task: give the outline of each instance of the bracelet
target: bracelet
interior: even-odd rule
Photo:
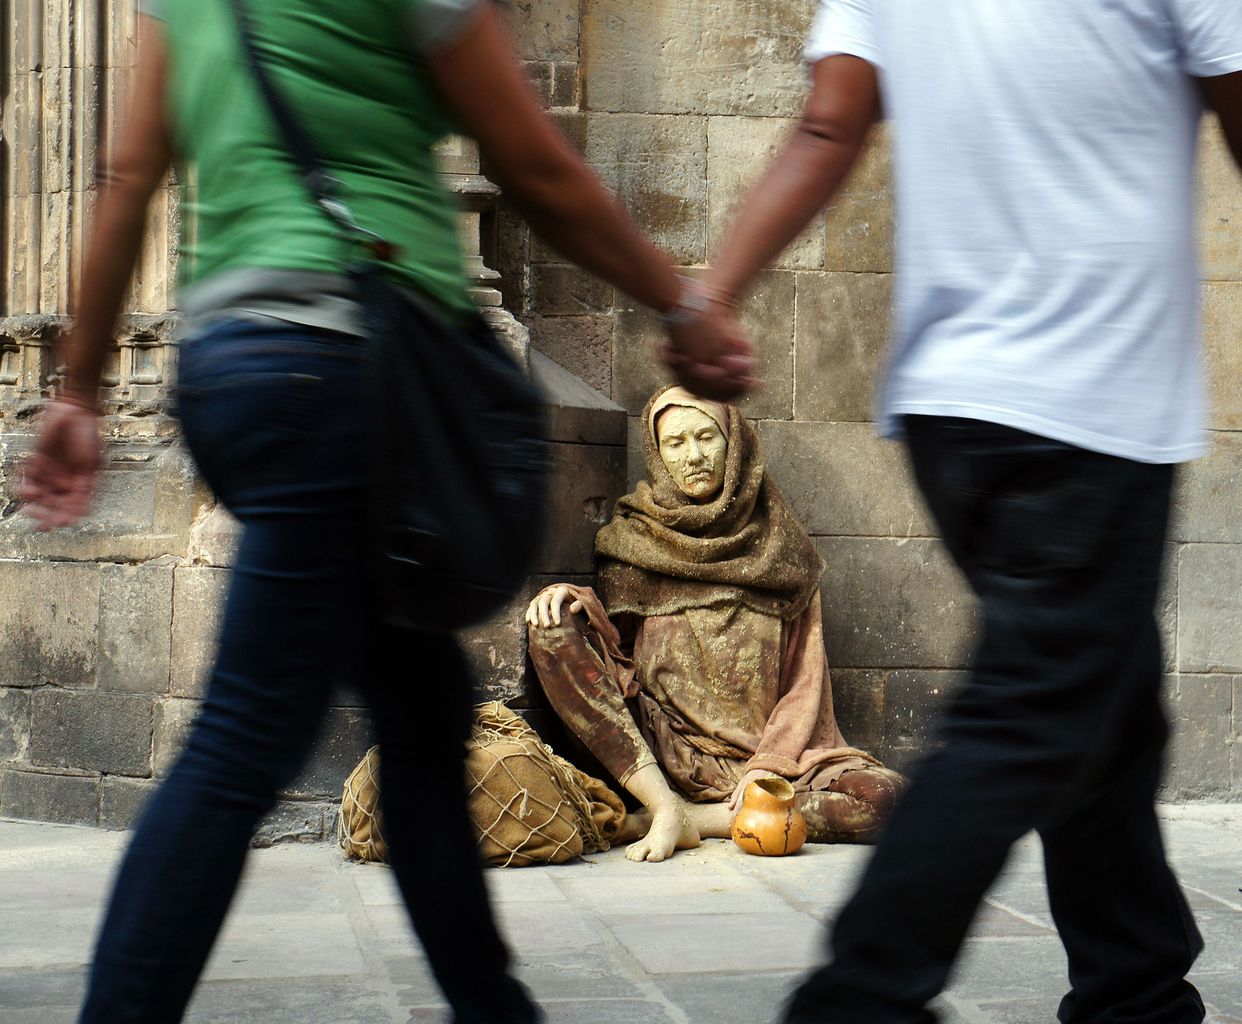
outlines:
[[[659,315],[660,322],[665,327],[683,326],[699,322],[706,316],[711,304],[710,298],[700,290],[692,279],[679,274],[679,279],[682,285],[680,296],[674,306]]]
[[[101,414],[99,407],[97,403],[74,392],[57,390],[54,400],[89,412],[97,416]]]

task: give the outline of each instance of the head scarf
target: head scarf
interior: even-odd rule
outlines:
[[[644,411],[644,452],[648,477],[636,490],[618,501],[611,521],[596,535],[596,552],[600,559],[599,580],[604,603],[610,614],[631,613],[643,616],[671,614],[691,608],[740,604],[787,620],[804,612],[818,586],[824,565],[810,539],[766,473],[755,430],[747,420],[730,407],[698,399],[678,387],[656,393]],[[709,502],[698,504],[682,493],[662,461],[655,432],[656,417],[671,405],[698,409],[719,424],[729,440],[722,488]]]
[[[662,413],[671,407],[680,407],[698,410],[714,421],[725,438],[729,437],[730,416],[729,407],[721,403],[699,398],[682,387],[672,387],[658,393],[648,404],[647,427],[653,443],[658,447],[657,421]]]

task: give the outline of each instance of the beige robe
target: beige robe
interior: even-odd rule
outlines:
[[[801,792],[824,790],[846,771],[880,765],[874,757],[848,746],[835,720],[823,637],[820,598],[817,593],[803,613],[791,622],[739,605],[723,608],[701,608],[645,618],[637,624],[631,643],[625,643],[591,588],[573,588],[589,623],[587,641],[601,658],[604,677],[634,708],[644,741],[671,780],[690,799],[702,802],[728,800],[741,777],[750,769],[766,770],[790,779]],[[606,765],[622,781],[650,759],[637,754],[630,765]]]

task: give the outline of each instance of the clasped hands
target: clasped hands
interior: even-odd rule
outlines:
[[[689,322],[666,326],[667,338],[659,354],[682,387],[703,398],[724,402],[733,401],[757,386],[755,353],[751,339],[740,323],[733,300],[703,282],[687,281],[686,286],[703,306],[702,313]]]

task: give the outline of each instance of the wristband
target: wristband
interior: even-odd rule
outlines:
[[[692,279],[679,275],[682,286],[680,295],[674,306],[659,315],[660,322],[665,328],[694,324],[704,319],[711,305],[711,299],[696,287]]]

